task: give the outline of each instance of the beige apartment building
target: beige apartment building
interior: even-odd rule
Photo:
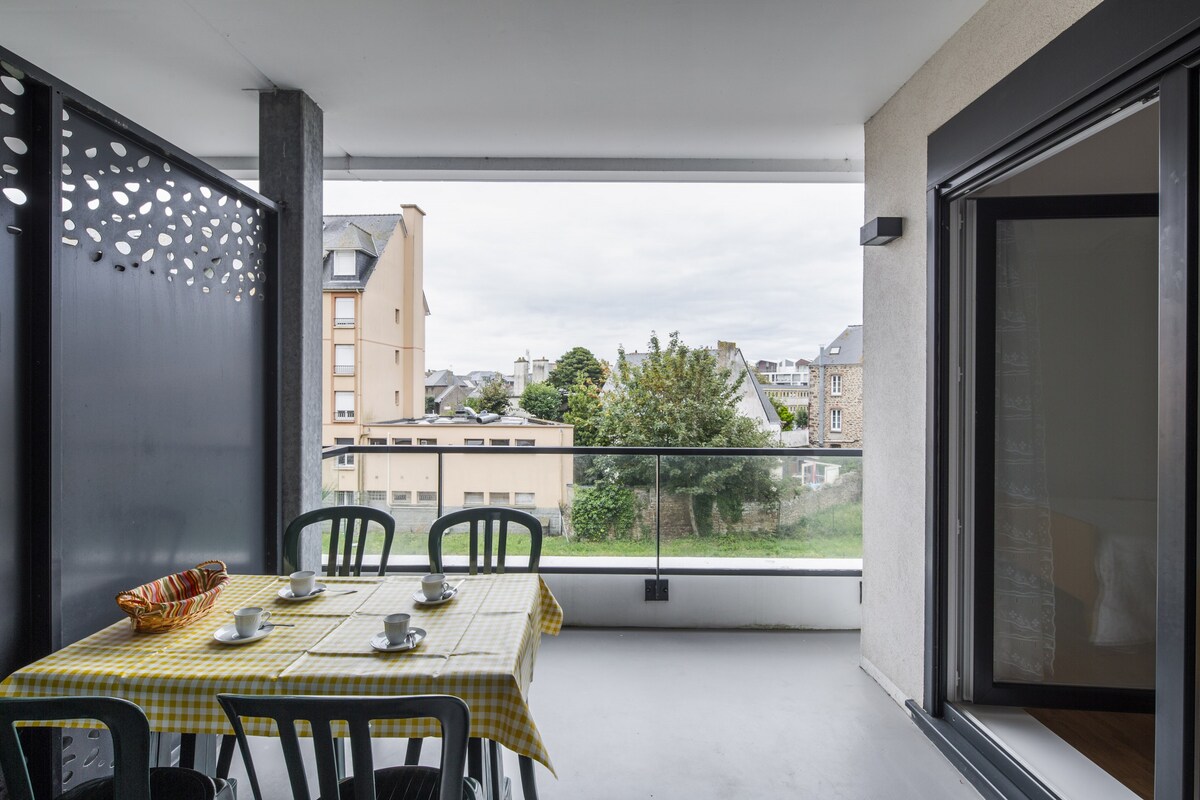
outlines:
[[[424,410],[425,318],[429,312],[423,292],[423,211],[415,205],[403,205],[401,214],[379,215],[325,216],[322,313],[322,380],[323,446],[363,443],[363,425],[374,420],[419,416]]]
[[[442,453],[439,489],[439,459],[436,453],[349,454],[325,460],[323,482],[327,504],[368,504],[390,512],[397,520],[399,530],[425,530],[436,515],[440,499],[443,513],[474,506],[493,505],[517,508],[536,515],[551,534],[561,532],[562,509],[569,500],[573,476],[572,455],[500,453],[491,448],[568,447],[573,445],[573,427],[566,424],[491,414],[399,418],[363,425],[363,445],[479,447],[480,453]]]
[[[811,388],[807,385],[762,384],[762,388],[767,397],[779,402],[792,413],[796,414],[800,409],[809,410]]]

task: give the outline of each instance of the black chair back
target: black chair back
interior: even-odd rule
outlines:
[[[268,718],[276,721],[294,800],[312,800],[296,727],[298,721],[308,722],[313,737],[320,797],[324,800],[348,797],[339,785],[332,723],[343,720],[349,729],[353,770],[353,800],[376,800],[376,777],[372,754],[370,724],[371,720],[434,718],[441,724],[443,741],[437,800],[463,800],[465,787],[464,782],[470,715],[467,705],[460,698],[444,695],[389,697],[313,697],[255,696],[220,694],[218,698],[235,731],[256,800],[263,800],[242,721],[243,717]],[[387,772],[427,769],[419,767],[394,767]]]
[[[482,549],[483,574],[491,574],[493,547],[496,551],[495,570],[499,575],[505,572],[509,523],[514,523],[528,529],[531,537],[531,546],[528,568],[530,572],[538,572],[542,547],[543,529],[539,520],[529,513],[505,507],[479,507],[465,509],[446,514],[436,520],[431,527],[429,537],[430,570],[435,573],[443,573],[442,543],[445,532],[456,525],[469,523],[469,573],[473,575],[480,573],[479,558]],[[482,521],[484,529],[482,543],[480,542],[479,527]]]
[[[17,721],[59,721],[92,719],[103,723],[111,733],[114,750],[113,796],[127,800],[150,800],[150,731],[146,717],[138,706],[128,701],[116,698],[83,696],[50,698],[0,698],[0,763],[11,800],[34,800],[33,788],[16,728]]]
[[[326,574],[333,576],[360,576],[366,547],[368,523],[375,522],[384,530],[384,541],[378,574],[384,576],[395,533],[395,519],[387,512],[367,506],[336,506],[314,510],[300,515],[288,525],[284,535],[285,573],[298,569],[301,532],[310,525],[331,521],[330,543],[326,559]]]

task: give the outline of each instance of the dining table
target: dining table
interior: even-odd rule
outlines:
[[[507,791],[497,745],[542,763],[553,773],[553,766],[527,702],[541,634],[557,635],[562,625],[562,608],[536,573],[507,573],[450,577],[452,583],[462,581],[453,599],[435,606],[419,602],[420,577],[410,574],[364,577],[321,577],[327,589],[309,600],[288,599],[288,578],[271,575],[232,575],[210,614],[184,627],[163,633],[135,633],[128,619],[117,622],[20,669],[0,683],[0,696],[21,697],[100,695],[124,698],[142,707],[154,732],[231,736],[232,729],[216,698],[219,693],[282,695],[398,695],[447,694],[462,698],[470,708],[472,743],[487,742],[490,755],[482,759],[473,751],[472,772],[483,781],[488,797],[502,797]],[[256,606],[271,611],[269,635],[235,646],[216,640],[215,630],[233,621],[233,610]],[[412,626],[427,634],[415,648],[401,652],[379,652],[370,639],[382,631],[384,615],[409,612]],[[436,737],[440,731],[432,719],[374,722],[374,737]],[[248,735],[276,735],[272,722],[246,719]],[[70,721],[70,727],[97,727],[95,721]]]

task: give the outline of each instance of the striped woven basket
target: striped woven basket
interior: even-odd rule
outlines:
[[[214,607],[217,597],[229,582],[225,564],[217,559],[204,562],[189,570],[161,578],[133,589],[120,592],[116,597],[117,604],[130,618],[135,632],[160,633],[184,626],[209,614]]]

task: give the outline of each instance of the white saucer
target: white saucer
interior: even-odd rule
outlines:
[[[443,594],[441,598],[433,599],[428,599],[420,588],[413,593],[412,598],[416,603],[426,606],[433,606],[442,604],[451,601],[457,594],[460,588],[454,587]]]
[[[236,632],[236,627],[233,623],[222,626],[215,631],[213,637],[217,642],[227,645],[241,645],[259,640],[267,636],[274,630],[274,626],[268,621],[252,635],[248,637],[239,637]]]
[[[285,587],[279,590],[277,594],[280,599],[290,602],[302,602],[310,600],[323,595],[328,587],[324,584],[316,583],[314,587],[313,591],[306,595],[298,596],[294,595],[290,587]]]
[[[370,643],[375,650],[383,652],[400,652],[414,649],[426,636],[426,631],[420,628],[412,627],[406,640],[399,644],[389,644],[385,632],[378,633],[371,638]]]

